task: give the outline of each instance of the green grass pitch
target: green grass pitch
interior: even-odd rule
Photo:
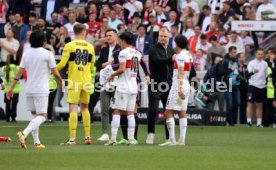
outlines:
[[[164,127],[159,125],[156,127],[156,145],[145,145],[146,133],[146,125],[140,126],[138,137],[140,144],[136,146],[104,146],[103,143],[96,141],[101,132],[101,127],[99,123],[94,123],[91,128],[93,141],[93,145],[84,145],[83,136],[83,128],[81,124],[78,125],[78,145],[74,146],[60,146],[59,144],[67,139],[68,133],[68,129],[67,122],[58,122],[51,124],[44,124],[40,129],[40,136],[42,143],[46,145],[46,149],[42,150],[37,150],[33,149],[32,137],[29,136],[27,142],[28,146],[28,150],[21,150],[15,137],[16,132],[23,129],[27,124],[27,122],[7,123],[0,121],[0,136],[10,136],[14,141],[10,143],[0,143],[0,170],[27,169],[33,169],[37,170],[46,169],[52,170],[56,169],[67,170],[87,169],[104,170],[156,170],[220,170],[254,170],[276,170],[276,129],[268,128],[247,128],[246,126],[226,127],[188,126],[187,137],[187,146],[165,147],[159,147],[157,144],[164,142]],[[176,135],[178,139],[179,130],[177,125]],[[118,138],[122,137],[120,131]]]

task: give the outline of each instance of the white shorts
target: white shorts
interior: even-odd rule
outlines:
[[[136,100],[137,94],[131,94],[118,92],[116,89],[115,94],[113,100],[111,103],[111,107],[114,109],[117,109],[125,111],[133,112],[135,110]]]
[[[36,112],[36,114],[46,114],[48,109],[48,96],[27,96],[27,101],[26,106],[27,104],[27,110],[32,112]]]
[[[173,84],[172,86],[167,100],[166,109],[178,111],[187,111],[188,101],[190,93],[190,85],[188,81],[184,81],[183,83],[183,87],[185,96],[185,99],[183,100],[179,97],[178,92],[178,84],[174,83]]]

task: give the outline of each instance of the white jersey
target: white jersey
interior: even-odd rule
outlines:
[[[26,93],[27,96],[47,96],[49,95],[49,91],[50,69],[56,67],[56,64],[54,56],[51,52],[41,47],[39,48],[32,48],[23,54],[22,59],[20,64],[20,68],[25,68],[27,72]]]
[[[136,94],[138,92],[138,88],[136,79],[138,70],[139,69],[139,65],[142,55],[139,51],[138,51],[133,48],[129,47],[125,49],[123,49],[119,54],[119,58],[118,56],[119,62],[120,63],[125,62],[126,64],[126,70],[122,74],[118,76],[117,89],[120,93]]]
[[[267,74],[268,64],[263,60],[259,60],[255,59],[251,61],[250,61],[247,67],[247,68],[250,73],[254,72],[254,70],[258,70],[259,72],[251,76],[249,80],[249,85],[259,88],[265,88],[266,86],[266,82]]]
[[[173,78],[173,82],[178,82],[178,69],[179,67],[183,67],[184,69],[184,79],[188,80],[189,78],[191,67],[193,62],[193,58],[192,54],[188,51],[186,50],[182,50],[176,57],[174,64]]]

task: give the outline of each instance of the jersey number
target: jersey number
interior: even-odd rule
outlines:
[[[132,57],[132,59],[131,70],[136,73],[138,72],[139,65],[137,64],[139,64],[138,61],[138,57]]]
[[[76,54],[75,63],[76,65],[80,65],[82,62],[82,65],[87,65],[88,61],[88,50],[84,49],[82,52],[80,49],[76,49],[75,54]]]

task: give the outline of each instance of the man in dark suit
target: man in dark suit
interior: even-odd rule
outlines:
[[[112,96],[113,98],[113,92],[105,87],[104,85],[103,89],[98,89],[101,88],[98,84],[99,84],[99,76],[97,76],[96,80],[96,86],[95,93],[91,95],[89,110],[93,111],[94,108],[100,96],[101,106],[101,110],[102,132],[102,136],[97,140],[102,141],[108,141],[109,139],[109,120],[110,100]],[[99,75],[99,73],[102,69],[111,64],[112,64],[113,68],[113,70],[117,68],[118,68],[118,57],[120,50],[120,46],[116,43],[117,41],[117,31],[114,29],[108,29],[106,32],[106,36],[108,45],[105,47],[101,49],[99,58],[96,63],[97,75]]]
[[[59,9],[64,6],[69,7],[69,0],[42,0],[41,9],[41,17],[45,18],[47,22],[51,22],[51,13],[54,12],[59,12]],[[51,9],[53,10],[48,10]],[[53,9],[52,7],[53,5]]]
[[[146,27],[142,24],[137,27],[138,32],[138,36],[134,39],[133,44],[133,46],[137,48],[143,55],[148,55],[149,53],[149,48],[153,43],[153,41],[151,37],[147,35],[146,34]]]

